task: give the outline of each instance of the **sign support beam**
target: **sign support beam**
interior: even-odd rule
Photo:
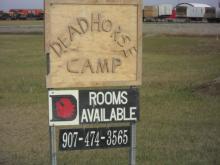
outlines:
[[[57,160],[56,145],[56,130],[55,126],[51,126],[49,127],[50,137],[50,153],[51,151],[50,155],[51,161],[51,165],[57,165]]]
[[[131,144],[129,154],[129,165],[136,165],[136,123],[134,122],[130,122],[131,132]]]

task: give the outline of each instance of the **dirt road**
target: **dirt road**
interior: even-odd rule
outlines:
[[[204,36],[215,36],[220,35],[220,24],[215,23],[217,24],[201,23],[144,23],[143,26],[143,34],[146,36],[156,35],[160,34],[177,35],[187,35]]]
[[[0,34],[35,34],[36,32],[36,34],[40,33],[39,34],[43,32],[43,25],[0,25]]]
[[[162,34],[175,35],[187,35],[206,36],[215,36],[220,35],[220,24],[197,23],[143,23],[143,33],[145,36],[158,35]],[[32,33],[30,34],[37,33],[35,34],[42,33],[43,33],[43,25],[41,24],[39,25],[0,25],[0,34],[14,34],[21,33],[26,34]]]

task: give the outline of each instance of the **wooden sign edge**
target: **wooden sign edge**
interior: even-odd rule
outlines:
[[[44,9],[45,13],[44,26],[44,45],[45,45],[44,49],[47,60],[47,67],[46,84],[46,88],[61,88],[80,87],[98,87],[119,86],[138,86],[142,85],[142,13],[142,0],[90,0],[80,0],[82,1],[74,0],[44,0]],[[49,11],[50,7],[49,6],[54,3],[59,4],[83,4],[100,5],[104,4],[111,5],[116,5],[114,4],[123,5],[137,5],[137,22],[138,20],[137,27],[137,40],[138,50],[137,65],[137,69],[136,80],[132,81],[120,81],[96,82],[93,83],[91,82],[87,84],[85,82],[84,85],[78,85],[81,83],[75,82],[74,84],[73,82],[71,86],[63,86],[61,85],[57,87],[50,84],[49,79],[50,68],[49,64],[49,60],[50,52],[49,54],[50,30],[50,24],[46,20],[50,20],[50,16]]]

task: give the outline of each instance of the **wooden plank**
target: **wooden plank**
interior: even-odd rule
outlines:
[[[81,87],[115,86],[135,86],[141,84],[142,58],[142,5],[141,1],[127,0],[85,0],[81,1],[71,0],[51,0],[45,2],[45,48],[46,54],[49,54],[49,60],[47,80],[47,88],[58,88]]]

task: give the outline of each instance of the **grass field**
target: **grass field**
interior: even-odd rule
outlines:
[[[143,43],[143,84],[140,90],[141,94],[141,119],[138,124],[137,149],[137,165],[185,165],[195,164],[210,165],[216,165],[220,164],[220,95],[211,95],[207,92],[202,94],[193,90],[198,86],[220,76],[220,41],[217,41],[215,37],[208,37],[204,38],[198,37],[157,36],[144,38]],[[1,79],[0,84],[0,164],[5,165],[45,165],[49,164],[49,147],[47,97],[47,92],[45,86],[45,58],[43,52],[43,39],[42,35],[0,35],[0,75]],[[128,149],[114,149],[112,150],[101,150],[66,152],[58,152],[58,164],[63,165],[75,164],[78,165],[128,165]]]

